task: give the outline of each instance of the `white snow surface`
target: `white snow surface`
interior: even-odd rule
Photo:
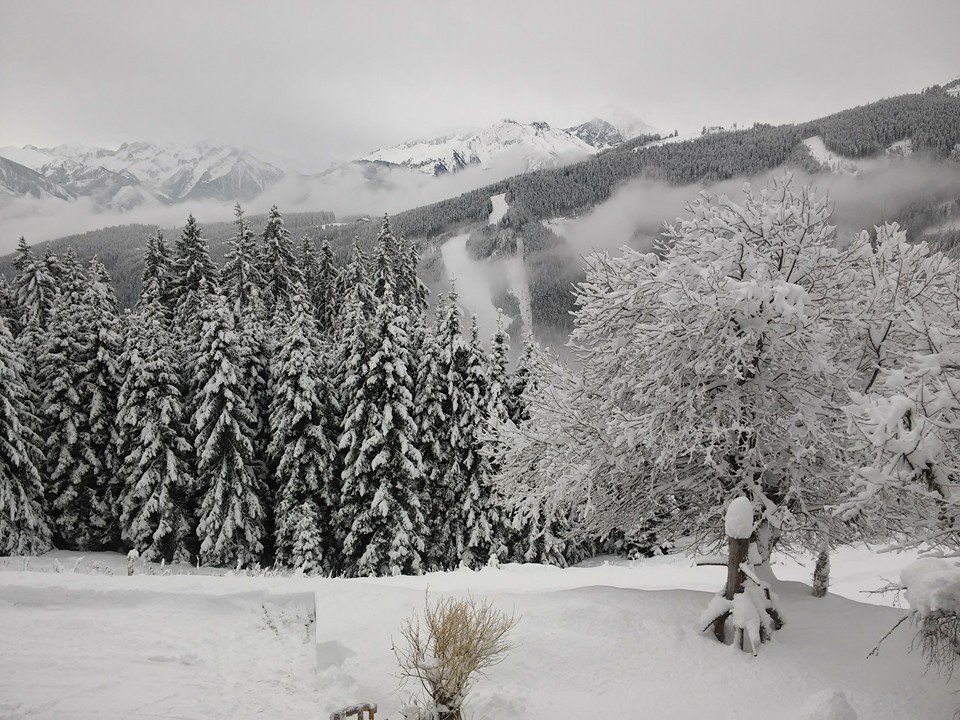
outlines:
[[[753,531],[753,503],[747,498],[741,495],[730,502],[725,515],[725,532],[727,537],[739,539],[746,539],[750,537]]]
[[[492,205],[492,210],[487,221],[489,225],[498,225],[508,211],[508,204],[505,199],[506,193],[501,193],[490,197]]]
[[[93,719],[158,718],[324,718],[337,708],[359,702],[378,702],[378,718],[398,720],[402,703],[391,645],[402,619],[423,607],[424,595],[472,594],[520,617],[512,638],[516,648],[477,685],[467,703],[469,717],[497,720],[520,717],[580,720],[615,711],[617,717],[641,718],[653,711],[659,720],[708,718],[739,720],[917,720],[951,717],[957,701],[947,680],[925,671],[921,656],[908,652],[913,630],[905,623],[884,642],[878,657],[865,657],[905,611],[854,601],[833,592],[877,603],[891,602],[890,596],[865,595],[913,559],[857,547],[834,554],[832,594],[814,599],[807,583],[813,559],[776,556],[777,590],[788,623],[754,657],[721,645],[697,626],[698,617],[724,579],[723,567],[697,567],[685,556],[633,561],[600,558],[569,570],[529,564],[410,577],[347,580],[281,576],[250,576],[174,565],[162,576],[158,566],[137,561],[135,576],[126,577],[126,557],[119,554],[54,552],[40,558],[0,558],[0,717]]]

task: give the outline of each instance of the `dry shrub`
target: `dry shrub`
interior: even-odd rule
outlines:
[[[513,646],[506,638],[518,619],[497,609],[490,602],[478,602],[473,597],[441,599],[432,604],[427,600],[422,622],[417,616],[405,620],[401,628],[402,646],[393,648],[401,669],[400,676],[403,681],[416,680],[425,694],[424,702],[407,711],[407,717],[419,720],[462,720],[461,711],[465,700],[477,678],[487,669],[501,662]]]
[[[922,616],[915,614],[914,621],[918,628],[914,646],[919,646],[928,666],[935,668],[949,679],[953,676],[956,664],[960,655],[960,618],[956,613],[940,610]]]

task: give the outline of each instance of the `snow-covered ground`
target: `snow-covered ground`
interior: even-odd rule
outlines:
[[[508,211],[508,204],[505,198],[506,193],[501,193],[490,197],[492,209],[488,219],[488,224],[493,225],[498,225]]]
[[[945,680],[925,670],[918,653],[908,653],[912,630],[904,624],[884,643],[878,657],[866,658],[881,636],[902,616],[902,610],[859,602],[892,603],[892,596],[862,595],[896,576],[914,557],[874,553],[862,547],[840,551],[833,557],[834,593],[821,601],[810,597],[808,585],[787,581],[777,583],[787,624],[756,658],[719,644],[696,626],[697,618],[725,574],[722,567],[697,567],[687,558],[673,557],[634,562],[601,558],[567,570],[529,565],[411,577],[350,580],[227,574],[176,566],[162,577],[157,566],[139,565],[135,577],[126,577],[124,557],[112,554],[55,553],[36,559],[0,558],[0,716],[7,718],[324,718],[338,706],[364,701],[380,703],[379,718],[398,720],[401,703],[391,645],[402,619],[421,607],[426,593],[472,593],[520,616],[510,656],[479,683],[469,703],[468,718],[495,720],[524,716],[557,720],[605,717],[676,719],[892,720],[950,718],[957,702]],[[809,579],[810,561],[781,558],[775,568],[781,579]]]

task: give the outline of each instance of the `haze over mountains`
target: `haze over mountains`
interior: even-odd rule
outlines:
[[[54,221],[64,213],[76,221],[85,212],[95,224],[99,214],[109,223],[129,213],[131,220],[164,223],[168,206],[203,203],[223,204],[221,215],[233,201],[250,202],[269,194],[264,200],[311,209],[320,207],[344,213],[365,211],[368,207],[355,205],[357,191],[370,200],[385,193],[400,191],[390,210],[396,210],[467,190],[518,173],[576,162],[642,134],[654,132],[646,123],[620,111],[614,120],[595,119],[569,129],[554,128],[545,122],[522,123],[507,118],[486,128],[401,143],[370,152],[357,160],[337,163],[318,173],[300,173],[293,162],[263,158],[263,153],[245,148],[208,142],[185,145],[141,141],[124,143],[115,149],[69,145],[43,148],[32,145],[0,148],[0,226],[9,227],[28,217],[39,240],[55,235],[37,224],[37,218],[48,216]],[[435,178],[460,174],[448,189],[423,183],[423,177]],[[378,210],[376,201],[366,205]]]

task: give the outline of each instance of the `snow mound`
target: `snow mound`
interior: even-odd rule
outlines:
[[[753,505],[748,498],[742,496],[732,500],[727,509],[725,519],[725,531],[728,538],[747,539],[753,534]]]
[[[834,690],[826,690],[811,696],[805,705],[804,710],[799,720],[859,720],[859,716],[847,697],[842,691]]]
[[[911,608],[922,616],[937,611],[960,613],[960,567],[946,560],[937,558],[920,558],[901,571],[901,583],[906,590],[905,596]]]

